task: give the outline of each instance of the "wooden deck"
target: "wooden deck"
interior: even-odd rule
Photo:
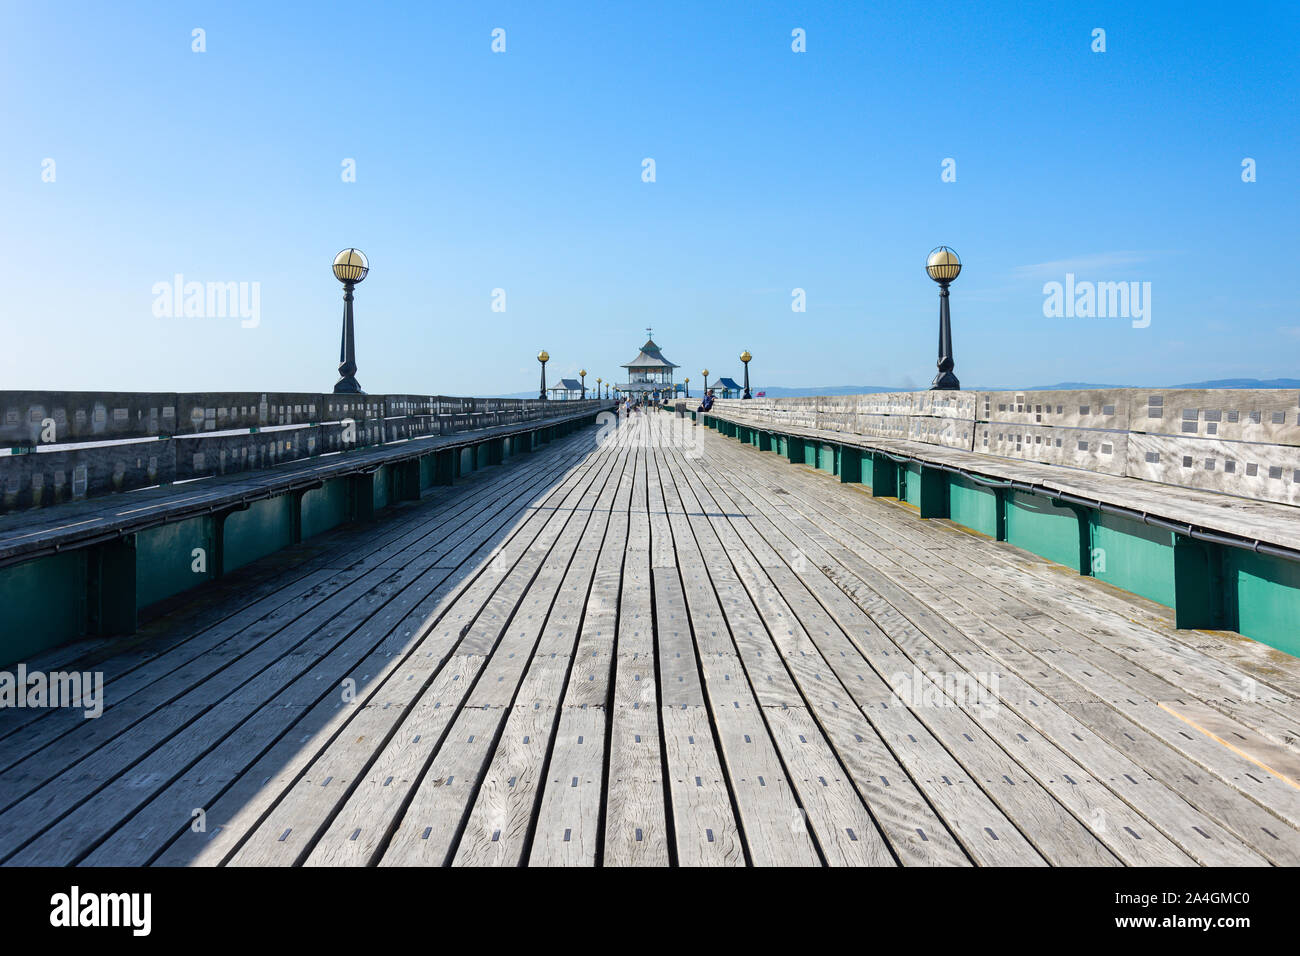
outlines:
[[[1300,661],[1229,633],[1173,630],[1167,610],[1046,562],[698,428],[699,449],[633,439],[649,430],[643,418],[622,426],[623,440],[597,447],[592,429],[399,507],[373,523],[321,536],[235,575],[145,628],[132,643],[61,652],[29,665],[103,671],[107,709],[95,721],[67,711],[0,711],[0,860],[6,864],[161,865],[1094,865],[1300,865]]]

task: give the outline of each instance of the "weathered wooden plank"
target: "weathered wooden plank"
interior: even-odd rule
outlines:
[[[676,841],[676,858],[680,865],[737,865],[745,863],[743,846],[732,807],[730,792],[712,734],[709,710],[705,701],[687,604],[677,566],[676,545],[667,515],[669,497],[676,499],[675,489],[663,487],[672,477],[661,474],[657,449],[647,457],[649,507],[663,518],[659,524],[652,524],[652,547],[659,553],[672,556],[672,565],[652,570],[660,704]]]
[[[491,755],[496,733],[504,718],[499,708],[487,707],[479,709],[465,708],[460,711],[446,741],[438,750],[411,799],[379,862],[381,866],[444,865],[450,862],[469,806],[479,785],[479,777]]]
[[[613,711],[610,741],[610,760],[605,788],[606,809],[603,864],[610,866],[664,866],[670,863],[670,845],[666,815],[661,742],[657,708],[652,704],[645,706],[621,706],[616,704]]]
[[[1241,862],[1245,861],[1237,848],[1231,846],[1231,841],[1225,841],[1221,834],[1214,838],[1215,846],[1208,851],[1204,848],[1198,848],[1198,852],[1203,856],[1208,852],[1225,852],[1230,855],[1227,860],[1221,857],[1216,861]],[[1184,845],[1189,846],[1202,843],[1203,840],[1211,840],[1211,836],[1202,830],[1214,831],[1216,828],[1211,824],[1207,827],[1202,820],[1202,829],[1195,831],[1197,838],[1185,840]],[[1078,734],[1072,730],[1071,735],[1078,739],[1070,741],[1076,748],[1076,752],[1087,752],[1088,748],[1078,747],[1078,741],[1083,739],[1078,738]],[[913,584],[908,588],[914,593],[930,593],[933,602],[933,595],[938,592],[926,592]],[[1162,791],[1158,789],[1151,792],[1158,804]],[[1187,826],[1191,827],[1197,822],[1193,813]],[[1157,682],[1157,687],[1167,687],[1166,682]],[[948,612],[960,614],[960,611],[950,608]],[[1115,770],[1114,772],[1122,775],[1123,770]],[[1171,809],[1179,809],[1175,803]],[[915,561],[910,564],[915,569]],[[1113,754],[1109,758],[1113,762]],[[996,614],[992,619],[997,619]],[[818,499],[822,502],[826,499]],[[1188,816],[1186,813],[1181,816]],[[913,554],[917,553],[913,549]]]
[[[1127,662],[1116,664],[1117,658],[1108,651],[1103,651],[1092,655],[1102,663],[1103,668],[1110,667],[1113,673],[1119,673],[1121,680],[1134,681],[1137,686],[1141,686],[1142,682],[1134,680],[1138,672]],[[1198,769],[1188,764],[1182,773],[1168,775],[1165,779],[1166,783],[1177,790],[1183,791],[1182,783],[1184,779],[1190,780],[1194,779],[1190,774]],[[1070,646],[1071,642],[1067,631],[1056,626],[1053,630],[1053,642],[1058,644],[1064,642],[1066,646]],[[972,564],[970,580],[975,581],[977,575],[987,576],[990,569],[986,561],[978,570]],[[1147,688],[1148,692],[1154,691],[1159,694],[1170,687],[1165,681],[1151,681],[1152,686]],[[1044,607],[1044,594],[1040,589],[1035,595],[1036,607]],[[1019,630],[1015,626],[1016,622],[1012,620],[1012,628],[1004,624],[998,624],[1006,633],[1015,633]],[[1062,699],[1055,687],[1049,686],[1048,690],[1058,701]],[[950,552],[943,563],[950,569],[954,566]],[[1183,794],[1193,801],[1193,805],[1198,805],[1195,794],[1190,795]],[[1036,675],[1033,679],[1042,687],[1044,682]],[[1210,837],[1203,834],[1201,830],[1196,830],[1197,834],[1203,836],[1208,840]],[[982,584],[975,584],[976,590],[983,591]],[[991,620],[997,620],[997,615],[985,618]],[[1006,657],[1005,651],[999,651],[1000,656]],[[944,585],[950,590],[952,586],[950,582]],[[1200,840],[1192,840],[1192,844],[1199,844]],[[1251,830],[1252,836],[1259,831]],[[915,571],[916,564],[912,561],[912,566]],[[982,643],[989,643],[982,639]],[[1240,828],[1235,831],[1241,833]],[[978,558],[979,554],[972,556]],[[1217,801],[1218,805],[1223,802]]]
[[[672,520],[675,550],[681,563],[683,588],[701,667],[704,688],[719,743],[719,758],[725,769],[738,811],[741,833],[750,861],[756,865],[814,865],[821,861],[806,826],[793,825],[803,817],[747,677],[692,524],[703,520],[697,500],[666,461],[661,462],[661,481]]]
[[[623,568],[615,658],[606,793],[604,860],[605,865],[659,866],[670,863],[669,826],[658,711],[650,554],[646,452],[638,449],[634,461],[634,478],[629,501],[629,526]],[[644,420],[631,427],[644,428]]]
[[[662,714],[665,755],[669,769],[677,863],[683,866],[732,866],[745,864],[743,848],[732,807],[728,788],[714,744],[708,711],[702,703],[698,705],[665,706]]]
[[[357,534],[342,533],[343,546],[330,549],[298,570],[301,574],[277,589],[251,591],[247,606],[188,639],[173,644],[160,654],[146,655],[140,667],[132,654],[121,655],[95,667],[105,673],[107,720],[102,717],[90,727],[73,712],[41,711],[48,718],[21,736],[7,736],[0,745],[0,761],[7,760],[9,768],[72,728],[103,735],[119,730],[121,725],[111,714],[116,702],[130,703],[148,698],[158,707],[167,699],[155,682],[190,664],[173,682],[184,690],[195,686],[221,664],[241,653],[240,647],[253,645],[265,614],[285,608],[295,598],[304,598],[288,612],[288,618],[295,618],[345,584],[359,577],[362,570],[378,566],[399,568],[409,559],[450,538],[468,539],[480,530],[501,528],[512,515],[511,505],[556,473],[550,470],[520,474],[523,484],[512,490],[503,475],[501,482],[474,487],[465,497],[464,507],[451,510],[433,508],[423,520],[392,521],[393,531],[377,534],[371,528],[368,543],[357,542]],[[79,739],[61,739],[58,754],[65,764],[88,749]],[[333,556],[341,550],[350,556],[341,573],[335,572]],[[48,774],[58,766],[43,756],[39,764]],[[489,524],[473,524],[485,516],[493,519]]]
[[[1290,766],[1289,717],[1300,672],[1236,650],[1205,651],[1212,634],[1178,635],[1149,607],[977,538],[700,430],[707,455],[697,461],[640,419],[627,426],[624,445],[568,453],[561,470],[527,472],[546,496],[515,492],[504,478],[453,508],[419,506],[346,561],[341,547],[211,619],[189,642],[162,641],[161,653],[111,661],[120,688],[134,688],[100,730],[38,721],[0,740],[19,744],[2,783],[15,796],[0,825],[50,814],[16,840],[12,862],[191,863],[658,865],[806,864],[1293,863],[1300,859],[1299,792],[1259,765]],[[75,806],[62,805],[45,780],[77,773]],[[66,745],[75,756],[45,772],[35,758]],[[1277,670],[1249,700],[1235,684]],[[356,703],[344,703],[336,683],[344,675],[357,681]],[[206,811],[207,833],[189,830],[195,808]],[[929,416],[960,420],[960,407]]]
[[[1036,734],[1026,733],[1027,728],[1015,728],[1011,739],[1020,743],[1021,754],[1029,754],[1030,765],[1040,768],[1031,775],[1078,817],[1082,806],[1090,805],[1088,801],[1110,801],[1112,813],[1124,813],[1128,809],[1106,795],[1103,787],[1093,782],[1078,766],[1060,766],[1060,755],[1049,748],[1035,746]],[[1131,837],[1138,823],[1135,818],[1121,836],[1110,834],[1106,838],[1119,853],[1138,854],[1137,859],[1149,858],[1145,854],[1157,854],[1151,859],[1178,862],[1178,853],[1170,853],[1160,846],[1158,835],[1154,843],[1149,836],[1144,847],[1138,837]],[[913,674],[895,675],[891,683],[908,688],[905,699],[925,701],[928,697],[915,684],[922,671],[917,669]],[[949,707],[924,708],[917,713],[924,720],[950,718]],[[1002,738],[1007,720],[987,724],[986,730]],[[927,633],[944,633],[946,626],[937,620],[927,623]],[[970,714],[980,724],[986,724],[983,708],[969,707]],[[980,740],[971,729],[960,730],[962,738],[969,741]],[[1071,785],[1068,790],[1060,781],[1064,775],[1079,781],[1078,787]],[[1056,828],[1040,828],[1036,831],[1049,840]],[[1000,776],[1005,780],[1011,780],[1024,771],[1004,772]],[[1080,800],[1084,788],[1093,791],[1081,805]],[[1028,815],[1030,807],[1017,808],[1021,818]],[[969,709],[965,702],[957,701],[959,710]],[[923,659],[913,657],[913,665],[923,664]],[[1026,791],[1022,788],[1013,792],[1017,798]],[[1008,746],[1004,738],[999,746]],[[880,620],[879,615],[873,611],[873,616]],[[1065,770],[1074,771],[1065,775]]]
[[[973,759],[968,750],[983,757],[985,766],[970,772],[970,777],[994,788],[989,795],[1001,804],[1011,818],[1023,827],[1025,820],[1042,823],[1036,829],[1038,849],[1059,859],[1107,862],[1106,854],[1086,853],[1097,844],[1077,835],[1064,839],[1060,836],[1078,825],[1045,794],[1037,793],[1033,781],[1022,780],[1020,788],[1007,791],[991,781],[1006,781],[1009,764],[999,773],[989,773],[989,759],[996,763],[1001,757],[971,724],[962,722],[958,713],[950,707],[939,707],[915,713],[927,726],[918,733],[919,725],[905,730],[910,751],[919,743],[923,748],[931,733],[935,734],[947,750],[968,762]],[[953,831],[977,860],[1001,859],[1005,862],[1041,862],[1037,851],[1023,840],[999,809],[992,811],[999,821],[997,827],[986,822],[976,830],[967,823],[970,816],[989,817],[973,787],[953,787],[967,777],[967,771],[938,774],[946,790],[941,797],[930,797],[940,805],[953,806],[950,798],[956,796],[964,806],[961,817],[950,821]],[[903,708],[889,706],[897,702],[891,695],[868,713],[877,721],[882,713],[900,713]],[[906,687],[906,675],[889,674],[892,683]],[[821,676],[814,671],[809,677],[817,682]],[[791,630],[787,624],[772,630]],[[813,549],[811,542],[804,544],[805,549]]]
[[[456,629],[456,657],[464,661],[466,678],[447,688],[445,704],[448,708],[493,714],[499,723],[491,725],[490,736],[495,737],[544,624],[545,615],[563,576],[563,564],[544,570],[551,549],[579,536],[588,514],[572,524],[576,504],[592,482],[603,480],[604,463],[565,483],[570,487],[561,506],[536,512],[540,527],[535,538],[513,539],[502,554],[510,570],[502,577],[488,570],[482,587],[492,592],[467,628]],[[419,795],[431,786],[427,768],[398,778],[394,768],[403,765],[410,749],[406,741],[422,748],[416,756],[434,752],[418,742],[429,739],[420,727],[407,721],[392,734],[382,752],[371,751],[372,774],[357,784],[338,811],[311,788],[300,788],[281,803],[258,831],[264,835],[276,832],[275,816],[301,811],[313,819],[324,818],[322,830],[309,833],[315,844],[308,862],[371,862],[379,852],[399,860],[404,852],[426,861],[429,853],[443,852],[440,844],[383,848],[389,822],[407,802],[417,810],[426,798],[442,804],[460,798],[472,802],[476,790],[463,787],[454,794],[440,793],[428,798]],[[459,832],[450,836],[444,852],[452,853]],[[370,830],[363,832],[361,820],[371,821]],[[455,742],[455,724],[446,739]],[[382,827],[373,826],[376,818],[385,821]],[[433,757],[433,765],[439,761],[441,749]],[[252,841],[267,847],[265,838]],[[533,588],[540,574],[545,579]],[[271,852],[286,852],[271,845]],[[396,778],[397,789],[388,791]]]
[[[834,752],[820,730],[783,738],[776,730],[776,706],[767,710],[774,741],[790,771],[791,783],[799,797],[808,822],[828,863],[882,864],[895,862],[856,790],[845,781]],[[741,583],[754,603],[747,606],[737,592],[732,607],[724,607],[735,634],[737,627],[758,638],[761,631],[771,642],[804,690],[811,683],[796,676],[808,660],[807,648],[816,656],[816,650],[787,610],[775,586],[759,584],[763,579],[754,557],[739,559],[740,553],[750,553],[733,539],[734,532],[725,514],[735,513],[731,502],[714,502],[714,516],[708,518],[708,531],[728,546],[729,565],[710,566],[710,576],[716,581],[733,577]],[[807,704],[803,693],[794,698],[794,707],[801,711]],[[736,641],[742,661],[746,660],[746,642]]]
[[[604,707],[566,707],[561,712],[546,780],[529,860],[532,866],[565,866],[594,865],[597,861],[600,834],[599,819],[604,781],[604,751],[606,716]]]
[[[587,597],[583,620],[544,789],[529,860],[531,865],[595,865],[600,844],[599,821],[604,801],[604,756],[621,585],[623,556],[628,538],[628,512],[631,502],[632,469],[626,464],[632,459],[618,442],[606,445],[606,454],[618,449],[624,462],[609,508],[606,528]]]
[[[621,474],[624,455],[615,455],[613,469],[600,486],[589,487],[577,509],[590,514],[579,537],[564,544],[572,545],[570,562],[563,583],[548,612],[547,620],[527,671],[514,698],[512,710],[471,812],[455,858],[456,865],[517,865],[524,860],[536,798],[543,785],[544,764],[559,717],[559,708],[569,677],[599,552],[590,548],[604,540],[608,524],[608,512]]]
[[[488,601],[497,580],[482,574],[469,583],[458,582],[450,600],[435,592],[425,602],[437,608],[418,609],[413,621],[425,622],[420,629],[426,636],[410,654],[374,680],[359,701],[390,713],[387,719],[390,726],[399,719],[406,704],[426,686],[446,657],[446,652],[463,633],[465,613],[456,613],[456,605],[476,601],[481,605]],[[226,857],[249,830],[267,813],[316,757],[319,747],[301,751],[293,758],[302,768],[285,779],[281,787],[257,791],[256,798],[241,805],[239,801],[218,800],[222,819],[229,820],[222,831],[203,843],[200,861],[216,862]],[[469,668],[478,666],[473,657],[453,657],[433,685],[422,699],[430,713],[430,718],[408,717],[418,723],[432,718],[436,732],[441,716],[443,693],[466,685]],[[397,745],[430,746],[438,736],[416,733],[409,737],[397,737]],[[178,846],[163,855],[163,862],[194,853]],[[539,529],[550,511],[535,510],[529,520]],[[520,540],[513,554],[525,552],[535,532]],[[562,494],[571,486],[572,477],[561,484],[553,494]],[[529,521],[515,529],[516,536],[527,532]],[[248,789],[243,778],[231,792]],[[408,751],[403,751],[402,757],[420,759]],[[318,775],[322,780],[335,776],[327,772]],[[344,762],[344,773],[356,773]],[[402,664],[402,671],[393,674],[397,664]],[[447,720],[453,715],[451,708],[445,712]],[[394,791],[383,788],[383,797]],[[401,767],[402,759],[395,759],[394,764]],[[367,842],[375,835],[367,832]]]

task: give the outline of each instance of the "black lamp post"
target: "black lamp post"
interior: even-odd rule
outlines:
[[[550,357],[548,352],[544,349],[539,352],[537,357],[541,367],[541,381],[539,394],[540,400],[547,400],[546,387],[545,366]]]
[[[949,302],[949,284],[961,272],[961,263],[956,253],[948,247],[940,245],[928,255],[926,270],[931,279],[940,284],[940,322],[937,365],[938,371],[931,386],[931,390],[960,390],[960,383],[953,371],[955,363],[953,356]]]
[[[741,353],[740,358],[744,365],[744,387],[742,399],[751,399],[748,365],[752,358],[751,354],[747,349]]]
[[[689,377],[684,378],[684,397],[688,399],[690,398],[689,389]]]
[[[708,395],[708,381],[709,371],[707,368],[702,370],[703,380],[703,394]]]
[[[335,277],[344,284],[344,311],[340,351],[339,378],[334,387],[334,393],[363,393],[355,375],[356,371],[353,306],[353,291],[356,284],[364,280],[368,272],[368,259],[360,250],[350,248],[342,251],[335,257],[332,267]]]
[[[585,383],[585,376],[587,373],[585,369],[581,369],[579,373],[580,375],[582,388],[581,389],[581,396],[584,401],[586,396]]]

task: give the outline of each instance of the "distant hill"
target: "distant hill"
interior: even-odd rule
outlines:
[[[1291,389],[1300,389],[1300,379],[1285,378],[1268,380],[1237,378],[1201,382],[1177,386],[1181,388],[1212,389],[1264,389],[1268,388]]]
[[[1114,385],[1082,382],[1064,382],[1050,385],[1043,385],[1026,387],[1021,390],[1028,391],[1065,390],[1081,390],[1104,389],[1123,387]],[[1005,387],[988,390],[1012,390]]]
[[[1067,382],[1050,385],[1030,387],[1024,390],[1069,390],[1102,389],[1122,387],[1195,389],[1266,389],[1270,388],[1289,389],[1300,389],[1300,379],[1280,379],[1264,380],[1249,378],[1234,378],[1173,385],[1151,385],[1150,383],[1122,386],[1075,382]]]

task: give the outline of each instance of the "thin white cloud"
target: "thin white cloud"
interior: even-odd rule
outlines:
[[[1062,275],[1068,272],[1078,274],[1092,274],[1129,267],[1151,260],[1158,253],[1139,251],[1112,251],[1029,265],[1015,267],[1013,271],[1018,278],[1053,277]]]

